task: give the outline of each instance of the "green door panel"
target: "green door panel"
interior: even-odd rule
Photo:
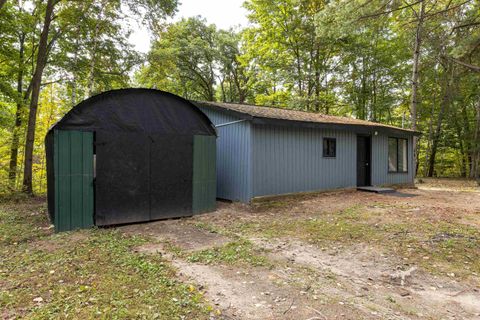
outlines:
[[[193,186],[192,213],[198,213],[212,211],[216,208],[216,136],[210,136],[194,135],[193,154]]]
[[[93,132],[54,130],[54,162],[55,184],[55,208],[54,223],[56,232],[65,231],[90,227],[94,225],[94,204],[93,169]]]

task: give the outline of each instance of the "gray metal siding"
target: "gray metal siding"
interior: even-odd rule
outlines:
[[[390,135],[391,137],[406,138],[408,139],[408,173],[388,173],[388,139],[389,135],[381,134],[376,136],[372,136],[372,184],[380,186],[382,185],[405,184],[410,184],[414,182],[413,150],[413,140],[412,136]]]
[[[352,187],[356,186],[356,136],[353,132],[325,130],[306,128],[294,128],[270,126],[260,126],[254,125],[253,130],[254,141],[253,146],[253,196],[259,196],[281,194],[339,188]],[[324,137],[336,138],[336,158],[324,158],[322,154]]]
[[[253,197],[260,196],[354,187],[356,186],[357,134],[352,131],[260,125],[254,125],[246,121],[218,128],[217,151],[217,197],[236,201],[249,202]],[[381,134],[376,136],[372,134],[372,185],[384,185],[413,183],[413,153],[411,136],[397,136],[408,138],[408,173],[388,173],[388,135]],[[202,107],[200,109],[217,125],[239,120],[240,119],[222,112]],[[323,137],[336,137],[336,158],[323,158]]]
[[[218,133],[217,144],[217,197],[234,201],[249,202],[252,197],[252,191],[251,166],[252,162],[251,133],[251,125],[249,121],[245,121],[217,128]],[[216,125],[239,120],[239,118],[203,107],[199,107],[210,119]]]

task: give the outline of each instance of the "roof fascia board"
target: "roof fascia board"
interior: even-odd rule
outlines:
[[[371,125],[345,124],[328,123],[312,122],[307,122],[292,120],[278,119],[258,117],[254,117],[252,123],[260,125],[273,125],[289,127],[299,127],[306,128],[327,129],[333,130],[354,131],[355,133],[366,134],[373,134],[376,132],[389,134],[404,135],[408,136],[415,135],[419,135],[419,133],[400,129]]]

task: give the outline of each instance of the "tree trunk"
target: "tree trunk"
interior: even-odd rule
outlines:
[[[416,29],[413,57],[412,81],[411,110],[411,130],[417,130],[417,112],[419,105],[418,97],[419,81],[419,71],[421,51],[422,41],[422,33],[423,25],[425,17],[425,1],[421,2],[419,17],[418,15],[418,23]],[[413,139],[414,161],[415,165],[418,161],[417,142],[418,138],[414,135]],[[416,172],[413,172],[414,176],[416,175]]]
[[[39,98],[41,86],[42,75],[47,61],[48,43],[48,39],[55,1],[53,0],[48,0],[47,3],[43,28],[40,37],[37,53],[36,65],[32,80],[32,94],[30,102],[26,140],[25,147],[25,159],[23,183],[23,191],[28,194],[33,194],[32,175],[33,157],[37,112]]]
[[[87,88],[88,88],[87,92],[87,96],[90,97],[94,94],[95,77],[96,59],[97,44],[98,45],[97,39],[99,35],[100,27],[100,22],[102,18],[104,5],[103,1],[100,3],[101,7],[100,11],[98,13],[94,31],[93,38],[93,47],[91,53],[91,61],[89,74],[89,78]]]
[[[432,141],[432,145],[430,154],[429,159],[428,177],[433,177],[434,175],[435,159],[442,127],[443,119],[451,100],[451,82],[453,81],[453,77],[450,73],[450,67],[447,65],[445,69],[445,86],[444,93],[440,107],[439,113],[438,115],[436,128],[433,137]]]
[[[460,177],[465,178],[467,177],[467,158],[468,160],[467,151],[468,149],[465,147],[464,138],[465,137],[464,130],[460,124],[457,115],[455,115],[453,120],[456,132],[458,137],[459,149],[461,155],[460,160]]]
[[[25,35],[26,34],[22,33],[19,38],[19,55],[18,66],[19,68],[17,78],[17,91],[18,95],[16,107],[15,124],[13,129],[11,146],[10,151],[9,174],[9,183],[11,188],[14,190],[17,176],[18,155],[21,126],[22,126],[24,113],[23,83],[24,65]]]
[[[224,80],[223,78],[220,82],[220,84],[222,95],[222,102],[225,102],[223,103],[227,102],[225,90],[224,85]]]
[[[472,165],[472,174],[471,176],[476,179],[480,186],[480,97],[479,95],[478,100],[476,106],[476,121],[474,133],[474,137],[472,145],[473,150]]]
[[[366,97],[367,93],[367,75],[365,58],[363,55],[362,60],[362,65],[361,86],[361,95],[360,93],[361,99],[361,114],[360,119],[365,120],[366,120],[367,116],[367,101]]]
[[[470,137],[474,136],[469,123],[469,118],[466,104],[463,103],[461,107],[461,118],[462,122],[460,124],[463,130],[463,135],[462,140],[464,144],[465,153],[464,158],[465,156],[465,161],[468,174],[470,175],[471,173],[471,157],[473,149],[472,145],[472,141],[470,141]]]

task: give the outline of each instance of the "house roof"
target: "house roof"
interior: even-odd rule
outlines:
[[[385,124],[357,119],[349,117],[335,116],[303,111],[287,109],[241,104],[230,103],[208,102],[193,102],[202,107],[226,111],[237,115],[244,119],[248,119],[261,124],[273,124],[273,123],[289,125],[290,124],[297,124],[305,126],[332,128],[341,129],[352,129],[365,132],[373,130],[412,134],[418,135],[421,133],[409,129],[405,129]]]

